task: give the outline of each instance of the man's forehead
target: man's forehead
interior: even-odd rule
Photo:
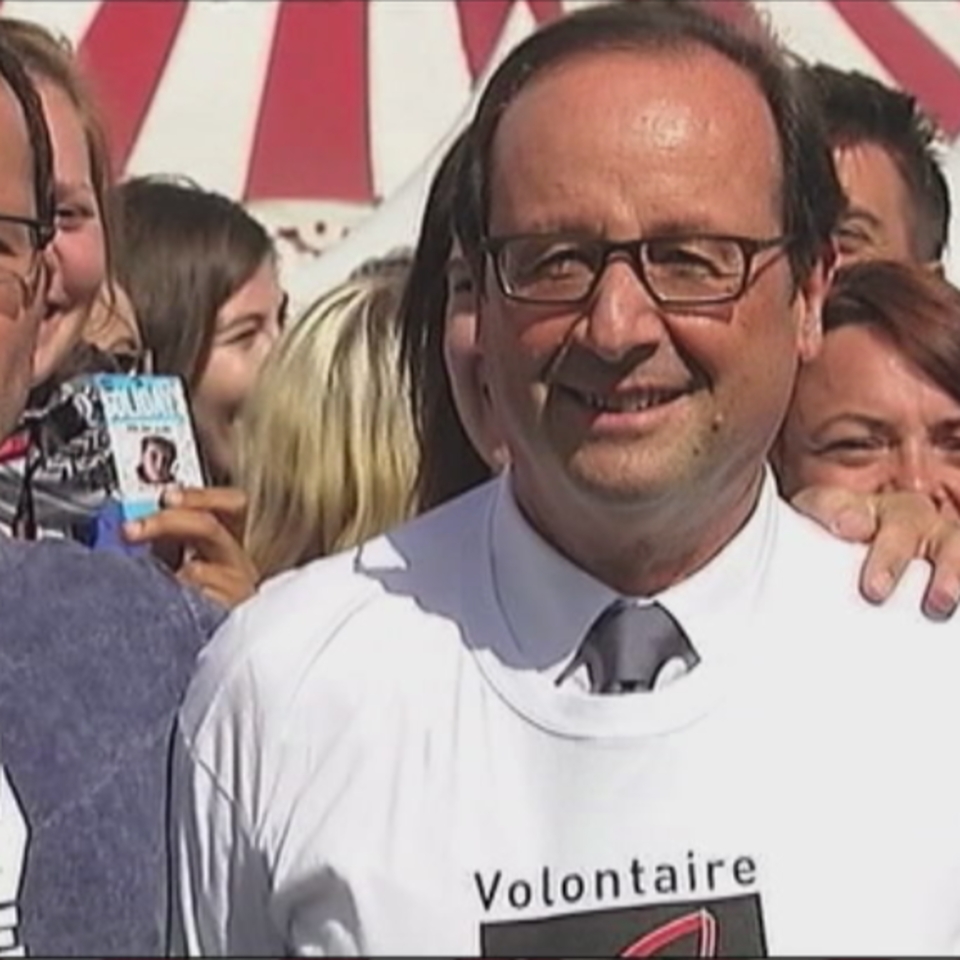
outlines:
[[[666,50],[622,49],[591,51],[566,60],[531,81],[503,113],[491,154],[494,194],[513,187],[538,194],[559,188],[584,189],[585,177],[609,168],[611,179],[626,185],[627,192],[644,191],[644,180],[658,177],[660,188],[671,178],[679,186],[687,176],[702,180],[712,158],[736,178],[727,189],[748,188],[752,196],[761,182],[769,181],[779,210],[782,173],[780,142],[771,110],[753,75],[710,48],[697,45]],[[558,173],[556,159],[566,155],[581,163],[576,170],[567,165]],[[634,158],[643,168],[623,174]]]
[[[881,212],[888,218],[895,216],[906,233],[910,233],[912,208],[910,188],[894,153],[884,144],[869,139],[836,146],[833,151],[837,175],[848,201],[847,218],[858,212],[865,223],[869,217],[875,226],[881,226]]]
[[[502,112],[501,124],[520,106],[563,98],[563,91],[582,78],[608,75],[612,82],[596,88],[597,93],[616,94],[622,89],[625,103],[654,99],[669,94],[672,99],[701,102],[705,91],[694,88],[688,81],[690,71],[700,75],[707,72],[717,84],[738,87],[741,92],[749,90],[755,95],[759,109],[768,109],[763,92],[753,74],[718,51],[701,43],[692,41],[660,46],[623,45],[581,50],[541,69],[523,85]]]
[[[502,112],[494,139],[494,147],[508,134],[522,133],[529,124],[538,121],[554,133],[577,133],[578,121],[588,124],[596,114],[595,104],[610,109],[613,104],[624,124],[635,122],[646,114],[656,116],[667,139],[672,131],[663,125],[664,112],[650,109],[669,103],[675,116],[685,113],[734,126],[742,125],[744,109],[754,116],[762,116],[773,130],[773,119],[770,107],[756,79],[746,70],[713,49],[699,44],[663,48],[615,48],[583,51],[545,68],[519,91]],[[707,90],[691,82],[694,77],[710,79]],[[736,98],[738,114],[730,102]]]
[[[846,193],[887,194],[910,206],[910,187],[897,153],[889,145],[873,140],[862,140],[834,147],[833,154],[838,177]]]

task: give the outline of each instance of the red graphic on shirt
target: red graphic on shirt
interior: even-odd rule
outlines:
[[[486,922],[481,925],[481,956],[508,958],[605,956],[630,958],[675,956],[698,957],[763,957],[768,955],[760,894],[755,892],[704,900],[647,904],[526,919]]]
[[[698,947],[696,953],[690,955],[698,957],[716,957],[718,925],[715,917],[706,909],[701,909],[673,919],[644,935],[619,952],[618,957],[654,957],[663,949],[688,936],[698,935]]]

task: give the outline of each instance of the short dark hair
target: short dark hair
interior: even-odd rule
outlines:
[[[837,271],[823,308],[822,320],[825,335],[844,326],[859,325],[876,329],[888,339],[907,361],[955,401],[960,404],[960,291],[936,272],[921,265],[879,260],[852,264]]]
[[[907,186],[911,202],[911,246],[918,261],[937,261],[942,258],[947,242],[950,217],[949,189],[940,165],[938,150],[942,141],[942,134],[936,122],[922,109],[914,96],[886,85],[858,71],[842,71],[823,63],[798,67],[822,115],[822,120],[831,148],[841,148],[866,143],[875,144],[889,153]]]
[[[33,83],[16,53],[7,45],[0,40],[0,76],[6,83],[21,108],[31,149],[36,219],[41,223],[41,230],[39,240],[42,246],[49,242],[54,232],[56,203],[54,189],[53,158],[51,141],[41,101]]]
[[[422,218],[419,235],[399,312],[401,343],[401,362],[408,372],[414,421],[420,457],[417,484],[419,510],[425,511],[441,504],[490,478],[491,471],[470,441],[457,413],[443,351],[448,294],[447,266],[453,246],[453,223],[455,194],[463,148],[462,134],[448,150],[431,182]]]
[[[816,110],[812,107],[782,49],[759,22],[740,27],[709,12],[705,4],[689,0],[645,0],[641,2],[616,2],[584,9],[546,25],[514,49],[495,72],[481,98],[468,137],[456,213],[456,230],[476,271],[480,265],[480,251],[487,232],[490,197],[491,149],[503,113],[527,84],[548,69],[583,53],[615,50],[638,51],[671,51],[702,47],[715,51],[748,72],[759,85],[773,116],[781,149],[783,169],[783,232],[790,237],[789,256],[795,280],[804,279],[831,244],[832,235],[843,209],[843,196]]]

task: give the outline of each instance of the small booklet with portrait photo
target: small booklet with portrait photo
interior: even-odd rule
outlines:
[[[83,431],[87,457],[101,464],[100,480],[110,496],[118,502],[123,520],[139,519],[158,510],[160,496],[165,487],[172,485],[203,487],[203,472],[183,384],[177,376],[106,374],[83,376],[71,382],[74,408],[82,412],[87,428]]]

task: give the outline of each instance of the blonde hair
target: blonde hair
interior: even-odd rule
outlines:
[[[415,487],[418,459],[408,380],[399,361],[398,308],[410,262],[395,258],[355,276],[316,301],[283,335],[266,361],[248,403],[239,432],[240,484],[250,497],[244,544],[251,558],[264,577],[360,543],[411,517],[415,512]]]

